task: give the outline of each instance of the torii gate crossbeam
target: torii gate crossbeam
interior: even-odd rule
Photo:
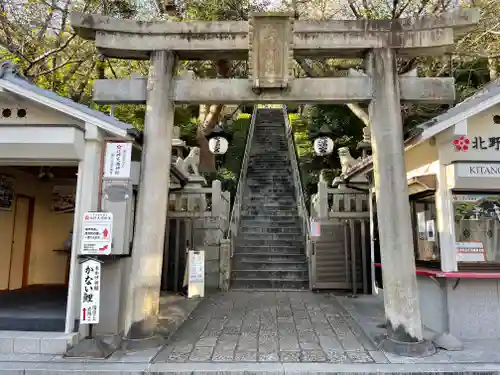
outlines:
[[[449,102],[454,100],[454,87],[452,78],[419,78],[414,75],[397,76],[396,56],[417,56],[441,54],[451,49],[457,36],[467,31],[477,23],[479,14],[475,9],[468,9],[444,15],[413,20],[408,19],[372,21],[295,21],[290,13],[254,13],[249,21],[191,22],[143,22],[76,13],[72,15],[72,26],[81,37],[94,40],[99,51],[107,56],[134,59],[151,59],[152,65],[148,79],[97,81],[93,97],[100,103],[147,103],[142,175],[139,195],[138,216],[133,247],[132,272],[129,288],[125,333],[127,338],[138,339],[150,336],[156,327],[161,270],[151,262],[162,258],[163,251],[164,228],[167,212],[168,182],[171,149],[170,145],[173,123],[173,104],[178,103],[334,103],[369,102],[370,127],[374,154],[374,170],[388,337],[384,344],[387,350],[409,355],[424,355],[430,350],[423,337],[417,285],[404,156],[400,101],[423,102]],[[352,71],[348,78],[294,79],[292,69],[294,57],[363,57],[366,64],[365,72]],[[187,77],[173,77],[176,59],[233,60],[249,60],[250,79],[225,79],[199,80]]]

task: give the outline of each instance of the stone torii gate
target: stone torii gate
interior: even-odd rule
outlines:
[[[419,78],[413,75],[397,76],[396,55],[406,57],[442,54],[452,47],[457,34],[465,32],[479,20],[478,12],[470,9],[435,17],[393,20],[296,21],[290,13],[256,13],[249,21],[191,22],[143,22],[77,13],[72,15],[72,26],[82,38],[94,40],[99,51],[107,57],[151,60],[150,77],[125,80],[100,80],[95,83],[94,100],[99,103],[147,103],[143,161],[132,262],[133,273],[129,282],[125,332],[126,338],[141,339],[153,335],[157,318],[165,224],[166,220],[174,105],[182,103],[210,104],[215,103],[370,103],[369,107],[384,284],[385,309],[389,338],[388,350],[394,342],[406,343],[407,352],[425,353],[421,320],[416,282],[412,234],[403,148],[403,129],[399,101],[440,103],[453,102],[455,92],[453,78]],[[293,59],[298,57],[319,58],[325,57],[364,58],[366,71],[339,78],[293,78]],[[175,65],[177,60],[249,60],[250,79],[195,79],[189,76],[175,77]]]

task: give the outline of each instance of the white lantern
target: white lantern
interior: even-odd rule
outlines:
[[[224,154],[227,152],[229,144],[228,140],[226,138],[219,136],[215,136],[215,137],[209,139],[209,148],[212,153],[215,154],[219,155]]]
[[[324,156],[328,155],[332,153],[334,148],[334,144],[333,140],[329,137],[325,136],[321,136],[314,140],[314,149],[315,153],[319,156]]]

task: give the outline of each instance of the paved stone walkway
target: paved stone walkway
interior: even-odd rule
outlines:
[[[314,294],[310,292],[260,292],[232,291],[208,297],[199,304],[197,308],[172,337],[168,345],[155,357],[155,362],[320,362],[347,363],[368,363],[375,362],[373,356],[381,355],[352,318],[333,296],[325,294]]]

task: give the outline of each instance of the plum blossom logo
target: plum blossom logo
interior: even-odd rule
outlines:
[[[465,136],[460,136],[459,138],[455,139],[454,139],[452,143],[455,149],[455,151],[461,151],[465,152],[469,150],[470,140]]]

